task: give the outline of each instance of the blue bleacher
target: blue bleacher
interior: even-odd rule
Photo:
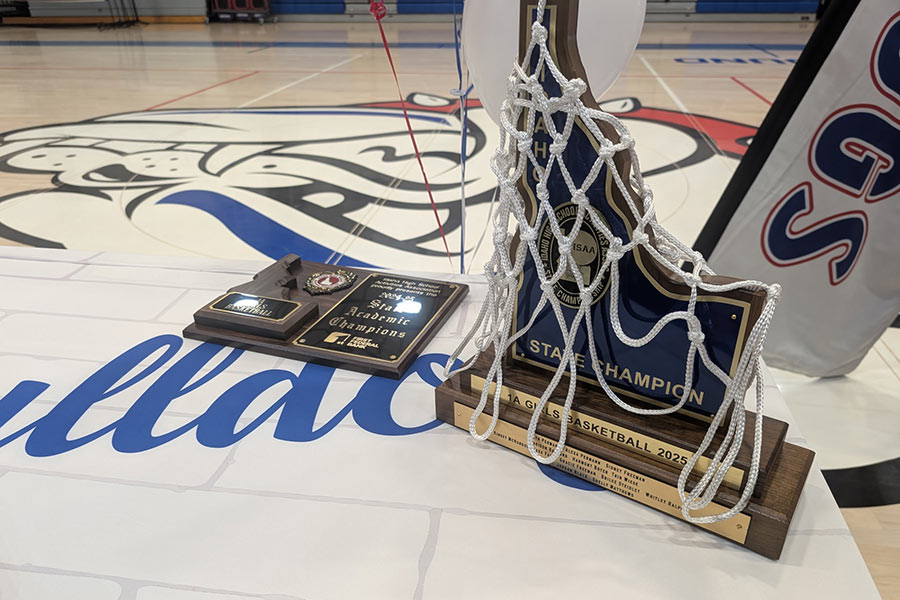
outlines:
[[[345,4],[344,0],[271,0],[271,9],[273,14],[344,14],[345,10]]]
[[[695,11],[699,13],[743,13],[747,14],[778,13],[816,13],[819,4],[818,0],[697,0]],[[354,4],[358,8],[369,3],[365,0],[271,0],[272,12],[276,14],[341,14],[360,11],[347,11],[347,4]],[[396,0],[397,12],[401,14],[453,14],[455,5],[456,13],[462,13],[464,0]]]
[[[454,0],[449,1],[445,0],[398,0],[397,5],[398,14],[452,14],[454,11]],[[463,6],[463,0],[455,0],[457,13],[462,12]]]
[[[780,13],[816,13],[818,6],[818,0],[771,0],[767,1],[745,0],[697,0],[696,9],[697,13]]]

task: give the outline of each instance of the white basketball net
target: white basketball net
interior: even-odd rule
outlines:
[[[724,285],[705,283],[700,276],[714,274],[701,255],[684,245],[656,221],[651,189],[644,183],[630,133],[618,118],[587,106],[580,100],[587,89],[584,80],[565,78],[552,59],[547,43],[548,31],[542,24],[546,0],[540,0],[529,46],[521,65],[516,64],[509,80],[507,99],[502,104],[500,144],[491,163],[499,182],[500,198],[494,217],[494,254],[484,268],[489,292],[474,325],[448,362],[446,375],[466,345],[475,338],[476,355],[458,371],[471,367],[482,351],[493,347],[493,358],[479,402],[468,427],[472,436],[481,441],[491,436],[498,422],[503,384],[502,360],[506,352],[532,325],[548,303],[556,317],[564,343],[561,362],[534,410],[527,432],[528,452],[542,464],[554,464],[565,448],[568,418],[577,389],[575,335],[583,325],[587,333],[590,357],[594,365],[601,364],[594,339],[591,312],[594,291],[604,284],[604,275],[609,272],[610,321],[619,340],[632,348],[650,344],[665,326],[680,319],[686,322],[690,344],[686,357],[684,389],[679,402],[668,408],[648,409],[627,404],[609,387],[600,369],[595,369],[598,384],[617,405],[630,412],[646,415],[668,415],[681,409],[690,398],[695,362],[698,355],[704,366],[727,386],[725,397],[698,449],[681,471],[677,486],[685,519],[700,525],[726,520],[743,510],[750,498],[757,480],[761,451],[764,395],[759,355],[780,293],[780,286],[744,280]],[[661,264],[691,288],[687,309],[664,315],[647,333],[635,339],[623,331],[619,318],[619,260],[640,245]],[[743,349],[733,378],[712,362],[704,345],[704,335],[700,321],[694,314],[698,291],[721,293],[739,289],[765,291],[766,303]],[[723,512],[698,517],[690,513],[707,508],[732,465],[744,440],[745,416],[743,397],[755,375],[756,379],[756,404],[755,435],[750,472],[738,503]],[[637,223],[630,242],[614,236],[586,195],[605,165]],[[578,117],[599,143],[596,162],[580,186],[576,186],[561,156]],[[603,265],[592,281],[585,281],[571,252],[573,243],[586,219],[610,241]],[[552,453],[542,456],[535,447],[536,428],[547,403],[565,374],[569,375],[559,439]],[[522,330],[512,331],[518,283],[528,253],[534,262],[543,295]],[[577,206],[577,217],[568,237],[563,234],[549,200],[547,181],[554,164],[561,170],[573,203]],[[560,249],[560,260],[551,276],[547,277],[535,239],[546,218]],[[689,476],[708,448],[731,406],[735,406],[725,436],[699,481],[690,491],[685,488]],[[580,292],[580,307],[568,325],[553,287],[562,278],[574,279]],[[516,186],[530,164],[541,177],[536,187],[538,209],[532,227],[525,215],[526,202]],[[541,167],[531,148],[537,115],[541,115],[553,141],[546,167]],[[641,194],[642,206],[637,207],[612,158],[619,152],[628,152],[632,165],[631,186]],[[486,408],[491,383],[496,383],[491,421],[486,431],[478,434],[475,424]],[[548,97],[538,77],[545,66],[563,91],[560,97]],[[610,124],[621,138],[616,144],[603,135],[595,120]],[[511,217],[521,240],[511,255],[512,236],[508,234]],[[551,115],[566,113],[565,127],[558,131]],[[534,75],[526,74],[533,52],[540,53]],[[680,266],[687,261],[694,265],[691,272],[683,271]],[[525,129],[516,127],[521,120]]]

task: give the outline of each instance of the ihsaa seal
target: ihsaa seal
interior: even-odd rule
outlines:
[[[579,289],[572,268],[579,270],[585,288],[591,285],[604,263],[609,244],[609,240],[595,228],[588,215],[585,214],[579,231],[573,240],[571,254],[574,264],[570,264],[554,286],[554,294],[561,303],[572,308],[578,308],[581,304]],[[549,218],[544,223],[539,236],[539,253],[547,278],[552,277],[560,262],[561,255],[559,241],[553,233]],[[554,211],[557,222],[563,235],[568,237],[576,224],[578,209],[576,204],[569,202],[557,206]],[[608,270],[593,292],[591,304],[595,303],[607,289],[609,277]]]

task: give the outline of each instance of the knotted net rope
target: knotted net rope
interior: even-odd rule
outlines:
[[[635,348],[650,344],[666,326],[678,320],[685,321],[689,346],[685,362],[685,384],[678,404],[654,410],[627,404],[610,388],[600,368],[595,370],[597,382],[612,401],[625,410],[642,415],[669,415],[681,409],[691,396],[696,358],[726,386],[725,396],[700,445],[682,469],[677,484],[684,520],[703,525],[725,520],[742,511],[750,500],[758,476],[762,441],[764,390],[760,353],[781,289],[758,281],[740,281],[724,284],[705,283],[701,276],[714,274],[703,258],[662,227],[656,219],[652,192],[643,180],[633,139],[624,124],[611,114],[586,106],[581,100],[588,87],[582,79],[566,79],[552,58],[543,21],[547,0],[540,0],[527,51],[521,64],[515,64],[508,81],[507,97],[501,107],[500,144],[492,159],[492,169],[499,182],[500,198],[493,216],[494,253],[485,267],[488,293],[475,322],[447,363],[446,376],[462,350],[474,339],[475,355],[455,373],[472,366],[481,353],[492,347],[493,357],[479,401],[468,426],[471,434],[477,441],[489,439],[498,423],[503,386],[502,357],[531,327],[548,304],[556,318],[564,344],[560,362],[533,412],[527,432],[527,447],[532,457],[544,465],[557,462],[565,447],[569,414],[577,390],[575,337],[582,325],[587,333],[591,364],[600,364],[594,337],[591,310],[595,292],[609,272],[610,322],[620,342]],[[619,321],[619,260],[640,246],[691,289],[686,309],[666,314],[642,337],[629,336]],[[702,324],[695,314],[698,292],[723,293],[736,290],[765,291],[766,299],[762,312],[749,334],[732,378],[712,361],[705,347]],[[717,514],[693,515],[710,505],[743,444],[745,424],[744,394],[756,376],[756,413],[752,459],[744,490],[735,506]],[[630,242],[615,236],[586,195],[605,165],[636,223]],[[573,243],[586,219],[610,242],[603,264],[591,281],[585,281],[572,253]],[[578,118],[600,145],[595,162],[581,184],[576,185],[562,157]],[[569,375],[558,440],[551,454],[543,456],[535,446],[536,428],[547,403],[565,374]],[[542,295],[523,328],[512,331],[518,282],[528,255],[534,261]],[[547,184],[554,165],[559,169],[578,212],[572,230],[565,236],[553,210]],[[559,246],[561,256],[551,276],[543,266],[536,239],[546,219]],[[553,288],[562,277],[576,281],[581,303],[568,324]],[[723,439],[697,483],[688,491],[687,479],[710,446],[731,405],[735,405]],[[529,165],[540,175],[536,186],[537,208],[533,227],[526,216],[526,203],[517,186]],[[552,141],[546,166],[540,166],[531,146],[537,117],[541,115]],[[640,209],[613,161],[619,152],[627,152],[633,166],[629,183],[642,199]],[[538,76],[545,67],[561,88],[561,96],[548,96]],[[480,434],[475,425],[486,409],[492,382],[494,387],[490,425]],[[616,143],[604,136],[596,120],[610,125],[620,138]],[[552,115],[566,113],[565,125],[558,129]],[[526,73],[534,53],[539,53],[533,75]],[[512,220],[520,240],[513,251]],[[680,265],[691,263],[691,271],[684,271]]]

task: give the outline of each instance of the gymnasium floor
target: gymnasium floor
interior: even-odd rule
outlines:
[[[438,272],[450,270],[405,132],[394,86],[374,22],[363,19],[351,23],[184,26],[155,25],[127,31],[0,27],[0,243],[151,254],[192,255],[240,259],[278,258],[290,250],[316,261]],[[686,242],[694,240],[813,29],[811,24],[649,24],[628,70],[602,98],[604,108],[621,116],[632,130],[662,223]],[[858,369],[846,379],[814,380],[779,371],[775,376],[823,470],[856,467],[897,458],[900,435],[900,330],[890,330]],[[459,119],[450,90],[458,85],[451,24],[386,23],[402,85],[414,108],[411,115],[451,248],[459,248]],[[473,105],[468,162],[467,268],[476,273],[488,257],[490,239],[477,250],[495,183],[487,163],[498,136],[485,110]],[[900,510],[895,506],[844,509],[845,516],[884,596],[899,596]]]

